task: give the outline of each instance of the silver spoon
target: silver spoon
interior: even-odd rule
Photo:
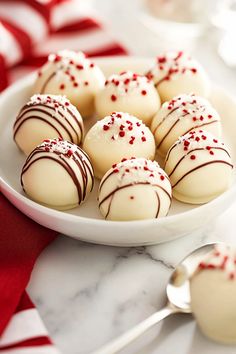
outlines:
[[[171,314],[180,313],[191,313],[190,298],[189,279],[195,270],[202,258],[204,256],[213,250],[214,246],[220,243],[210,243],[196,249],[181,261],[173,272],[170,278],[166,289],[167,297],[167,303],[165,307],[159,311],[158,311],[113,341],[93,353],[94,354],[113,354],[118,352],[154,325]]]

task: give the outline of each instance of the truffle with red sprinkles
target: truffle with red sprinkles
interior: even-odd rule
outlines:
[[[50,54],[47,63],[39,70],[39,74],[36,80],[33,88],[33,92],[42,94],[47,93],[61,95],[66,95],[69,100],[78,108],[83,118],[90,116],[94,113],[94,101],[96,93],[102,88],[105,80],[104,76],[100,68],[96,65],[81,52],[75,52],[67,50],[57,52],[57,54]]]
[[[232,182],[232,176],[233,166],[228,148],[220,141],[209,132],[202,130],[197,131],[192,131],[185,135],[179,138],[177,142],[172,145],[167,154],[164,168],[170,179],[173,190],[173,196],[177,199],[183,202],[193,204],[200,204],[205,203],[215,198],[227,190],[230,186]]]
[[[160,107],[160,98],[151,80],[144,76],[139,75],[130,71],[120,73],[119,75],[111,75],[107,80],[103,89],[97,93],[95,102],[97,114],[101,118],[109,114],[114,111],[121,111],[126,112],[135,116],[142,120],[146,125],[150,125],[152,117],[153,117]]]
[[[93,168],[89,158],[85,152],[75,144],[64,140],[60,139],[45,139],[43,143],[35,148],[28,157],[23,167],[21,175],[21,184],[26,194],[33,200],[39,203],[55,209],[64,210],[75,208],[85,200],[93,188],[94,178]]]
[[[166,216],[170,208],[172,195],[170,182],[168,177],[164,171],[160,167],[157,162],[141,158],[124,159],[119,163],[114,165],[105,175],[101,181],[99,188],[99,207],[101,212],[105,219],[110,220],[123,221],[147,219],[157,218]]]
[[[200,328],[205,335],[215,341],[228,344],[236,344],[236,328],[235,324],[236,312],[236,304],[235,300],[236,296],[236,249],[223,243],[219,243],[206,255],[201,259],[196,270],[193,274],[190,280],[191,308],[194,316]]]
[[[154,117],[151,125],[151,129],[155,137],[158,152],[161,156],[165,156],[171,145],[181,136],[192,130],[203,129],[209,131],[213,134],[218,137],[221,135],[221,126],[220,117],[217,112],[205,98],[191,94],[183,94],[173,98],[169,101],[164,103],[161,108]]]
[[[27,155],[39,144],[46,138],[61,138],[65,140],[68,140],[78,145],[81,143],[83,136],[84,128],[81,116],[77,109],[70,102],[65,96],[55,95],[42,95],[38,94],[31,97],[30,101],[21,109],[14,124],[13,131],[14,139],[19,148]]]
[[[142,121],[127,113],[119,112],[113,112],[112,114],[99,121],[88,131],[83,144],[84,149],[90,157],[94,168],[96,177],[100,178],[110,169],[113,164],[119,162],[124,157],[128,158],[132,156],[137,157],[143,157],[149,159],[154,159],[155,153],[155,143],[154,138],[149,128],[144,125]]]
[[[170,51],[156,57],[153,67],[148,71],[146,75],[148,78],[153,80],[162,101],[163,102],[171,100],[174,96],[185,93],[191,93],[193,92],[197,95],[207,97],[210,92],[210,83],[207,74],[201,65],[187,54],[181,51],[178,52]]]

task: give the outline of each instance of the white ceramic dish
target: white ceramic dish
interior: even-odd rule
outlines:
[[[163,218],[143,221],[115,222],[106,221],[102,219],[97,206],[96,197],[97,183],[93,192],[85,204],[75,209],[65,212],[57,211],[40,205],[27,198],[22,191],[19,181],[19,176],[25,157],[17,148],[12,139],[12,127],[16,114],[21,106],[27,101],[31,94],[31,86],[34,79],[34,74],[15,84],[2,94],[0,99],[0,185],[2,193],[20,210],[38,223],[67,235],[82,240],[102,244],[121,246],[132,246],[154,244],[171,240],[184,235],[215,219],[225,211],[236,198],[236,183],[235,179],[231,188],[222,195],[211,202],[201,206],[192,206],[174,201],[169,216]],[[236,101],[222,89],[213,86],[210,100],[220,113],[222,117],[225,140],[231,148],[233,161],[236,165]],[[118,57],[112,58],[99,58],[95,60],[100,66],[106,75],[126,69],[131,69],[142,74],[150,65],[151,60],[146,58]]]

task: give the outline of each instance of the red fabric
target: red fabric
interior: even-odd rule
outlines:
[[[13,314],[19,306],[20,300],[29,280],[32,269],[37,258],[45,247],[56,238],[56,232],[45,228],[37,224],[19,211],[11,204],[7,200],[4,196],[0,194],[0,314],[0,335]]]
[[[52,0],[45,3],[42,2],[42,3],[37,0],[1,0],[1,2],[11,2],[13,6],[18,3],[24,3],[30,6],[36,10],[41,15],[42,15],[45,20],[49,26],[50,29],[50,18],[51,12],[54,6],[56,5],[71,0]]]
[[[7,71],[5,63],[5,59],[4,58],[1,54],[0,52],[0,92],[4,90],[6,88],[8,84]]]
[[[42,337],[32,338],[28,340],[22,341],[18,343],[10,345],[4,346],[3,345],[0,349],[0,352],[4,350],[8,350],[16,348],[29,347],[36,346],[40,346],[52,344],[51,340],[46,336],[40,336]]]
[[[31,50],[32,46],[32,42],[30,37],[27,33],[22,30],[17,26],[15,24],[13,25],[9,22],[0,17],[0,21],[5,28],[11,33],[16,40],[21,49],[23,58],[24,57],[27,57],[29,54]]]

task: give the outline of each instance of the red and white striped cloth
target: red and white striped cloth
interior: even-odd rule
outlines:
[[[62,49],[82,50],[90,56],[126,54],[126,50],[118,43],[112,39],[88,7],[86,0],[0,0],[0,91],[4,90],[10,83],[44,63],[49,53]],[[37,311],[25,291],[34,264],[41,251],[51,242],[55,239],[56,235],[54,231],[46,229],[30,220],[16,209],[0,194],[0,354],[59,354],[58,350],[52,343]]]
[[[4,89],[8,84],[27,73],[31,70],[43,64],[46,60],[49,53],[62,49],[82,50],[89,56],[114,55],[119,55],[126,54],[126,50],[108,34],[107,30],[103,28],[100,22],[90,9],[86,0],[0,0],[0,91]]]

